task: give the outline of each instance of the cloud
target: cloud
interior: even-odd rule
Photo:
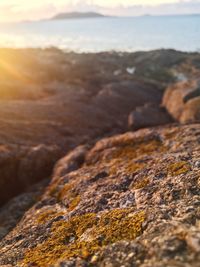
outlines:
[[[6,21],[31,20],[51,17],[57,13],[62,12],[68,12],[76,10],[79,11],[93,11],[100,12],[106,14],[127,16],[149,14],[161,15],[168,14],[183,14],[200,13],[200,0],[179,0],[177,3],[176,0],[163,0],[161,5],[161,0],[151,0],[151,2],[146,0],[88,0],[59,0],[55,1],[51,0],[36,0],[32,1],[22,0],[0,0],[0,21]]]
[[[200,14],[200,1],[194,0],[190,1],[180,1],[176,3],[172,3],[160,4],[155,6],[147,5],[142,5],[126,6],[126,7],[122,5],[115,8],[111,10],[108,9],[108,13],[110,11],[112,14],[128,16],[137,15],[142,15],[146,14],[155,15],[160,15],[181,14],[196,14],[196,13]]]

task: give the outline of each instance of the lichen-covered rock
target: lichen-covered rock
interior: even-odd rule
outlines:
[[[199,155],[200,149],[200,125],[189,125],[187,126],[172,126],[141,130],[134,133],[129,133],[100,140],[94,147],[84,154],[84,162],[74,170],[64,169],[56,174],[40,199],[24,216],[19,224],[2,241],[0,247],[0,265],[42,267],[47,266],[107,266],[166,267],[170,266],[199,267],[200,257],[200,159]],[[64,163],[68,162],[65,158]]]

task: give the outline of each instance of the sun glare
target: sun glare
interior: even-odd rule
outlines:
[[[21,69],[23,66],[23,61],[27,58],[28,54],[28,52],[26,57],[25,53],[27,52],[23,51],[23,54],[16,50],[5,49],[3,48],[1,49],[0,50],[0,82],[8,80],[19,82],[26,83],[26,84],[31,82],[31,78],[24,75],[24,71],[22,76],[22,72]]]

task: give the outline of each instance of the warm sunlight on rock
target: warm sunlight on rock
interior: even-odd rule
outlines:
[[[40,1],[10,0],[0,0],[0,266],[5,267],[176,267],[199,267],[200,257],[200,90],[200,1],[152,0],[95,0],[91,1],[49,0]]]

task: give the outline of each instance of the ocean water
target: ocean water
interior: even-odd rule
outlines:
[[[0,24],[0,47],[48,47],[53,46],[68,50],[72,50],[78,52],[90,52],[109,51],[113,50],[120,51],[135,51],[142,50],[146,51],[154,49],[167,48],[171,48],[183,51],[196,51],[200,50],[200,16],[151,16],[125,18],[102,18],[88,19],[68,20],[52,21],[30,22],[26,22],[14,24]]]

